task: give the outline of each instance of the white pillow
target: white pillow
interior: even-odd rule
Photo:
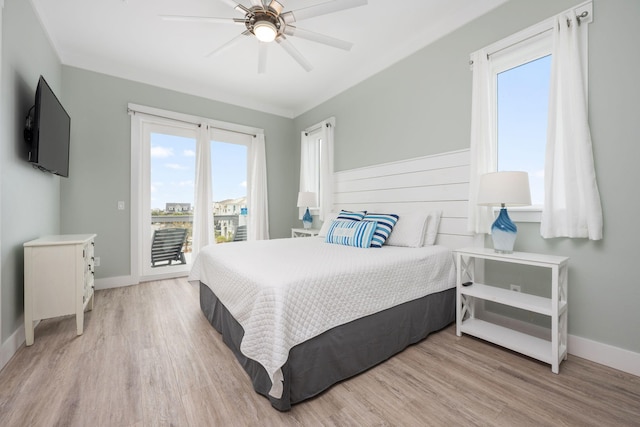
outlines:
[[[332,222],[332,221],[337,219],[338,213],[336,212],[332,212],[327,214],[322,225],[320,230],[318,234],[319,237],[326,237],[327,233]]]
[[[423,242],[423,246],[427,246],[434,245],[436,240],[437,235],[442,212],[443,211],[432,211],[428,213],[426,224],[427,224]]]
[[[399,218],[391,233],[385,243],[385,245],[407,247],[419,247],[423,246],[424,238],[427,233],[428,213],[426,212],[412,212],[410,213],[400,213]]]

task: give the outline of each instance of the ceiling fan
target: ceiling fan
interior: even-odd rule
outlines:
[[[232,0],[220,0],[244,14],[244,18],[225,18],[171,15],[160,15],[163,20],[199,22],[222,24],[235,24],[244,25],[246,30],[237,36],[206,55],[210,56],[218,54],[234,45],[246,36],[254,36],[259,41],[258,72],[263,74],[266,69],[267,44],[275,41],[297,62],[307,71],[311,71],[313,67],[309,61],[290,43],[288,37],[293,36],[320,43],[347,51],[351,49],[352,43],[325,35],[298,28],[292,24],[302,20],[368,4],[368,0],[334,0],[301,9],[283,12],[284,5],[276,0],[250,0],[251,7],[247,7]]]

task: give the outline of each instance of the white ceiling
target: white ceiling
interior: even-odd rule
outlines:
[[[208,53],[246,29],[241,25],[164,21],[158,15],[181,15],[242,18],[242,14],[230,7],[226,0],[31,0],[63,64],[86,69],[288,117],[295,117],[387,67],[508,0],[369,0],[367,5],[296,22],[297,27],[352,42],[354,46],[349,52],[294,37],[288,39],[311,63],[315,69],[308,73],[276,43],[269,44],[266,73],[258,75],[258,41],[252,37],[245,37],[231,49],[209,57]],[[323,3],[328,0],[280,0],[286,12]],[[249,0],[239,0],[246,6],[250,6]]]

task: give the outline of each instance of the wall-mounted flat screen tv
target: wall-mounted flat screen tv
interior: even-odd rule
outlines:
[[[29,146],[28,160],[38,169],[68,178],[69,170],[70,124],[70,117],[44,78],[40,76],[37,87],[34,106],[30,109],[26,120],[25,133],[25,139]]]

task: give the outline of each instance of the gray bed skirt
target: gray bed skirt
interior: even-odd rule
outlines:
[[[242,326],[235,320],[209,287],[200,283],[200,303],[203,313],[215,329],[221,333],[224,342],[232,351],[251,379],[255,391],[269,399],[273,407],[281,411],[288,411],[292,405],[313,397],[340,381],[360,373],[386,360],[409,346],[422,340],[431,333],[447,326],[455,320],[455,288],[426,296],[334,328],[292,348],[287,362],[282,368],[284,379],[284,390],[280,400],[268,395],[271,383],[265,370],[259,363],[244,356],[239,349],[244,332]]]

